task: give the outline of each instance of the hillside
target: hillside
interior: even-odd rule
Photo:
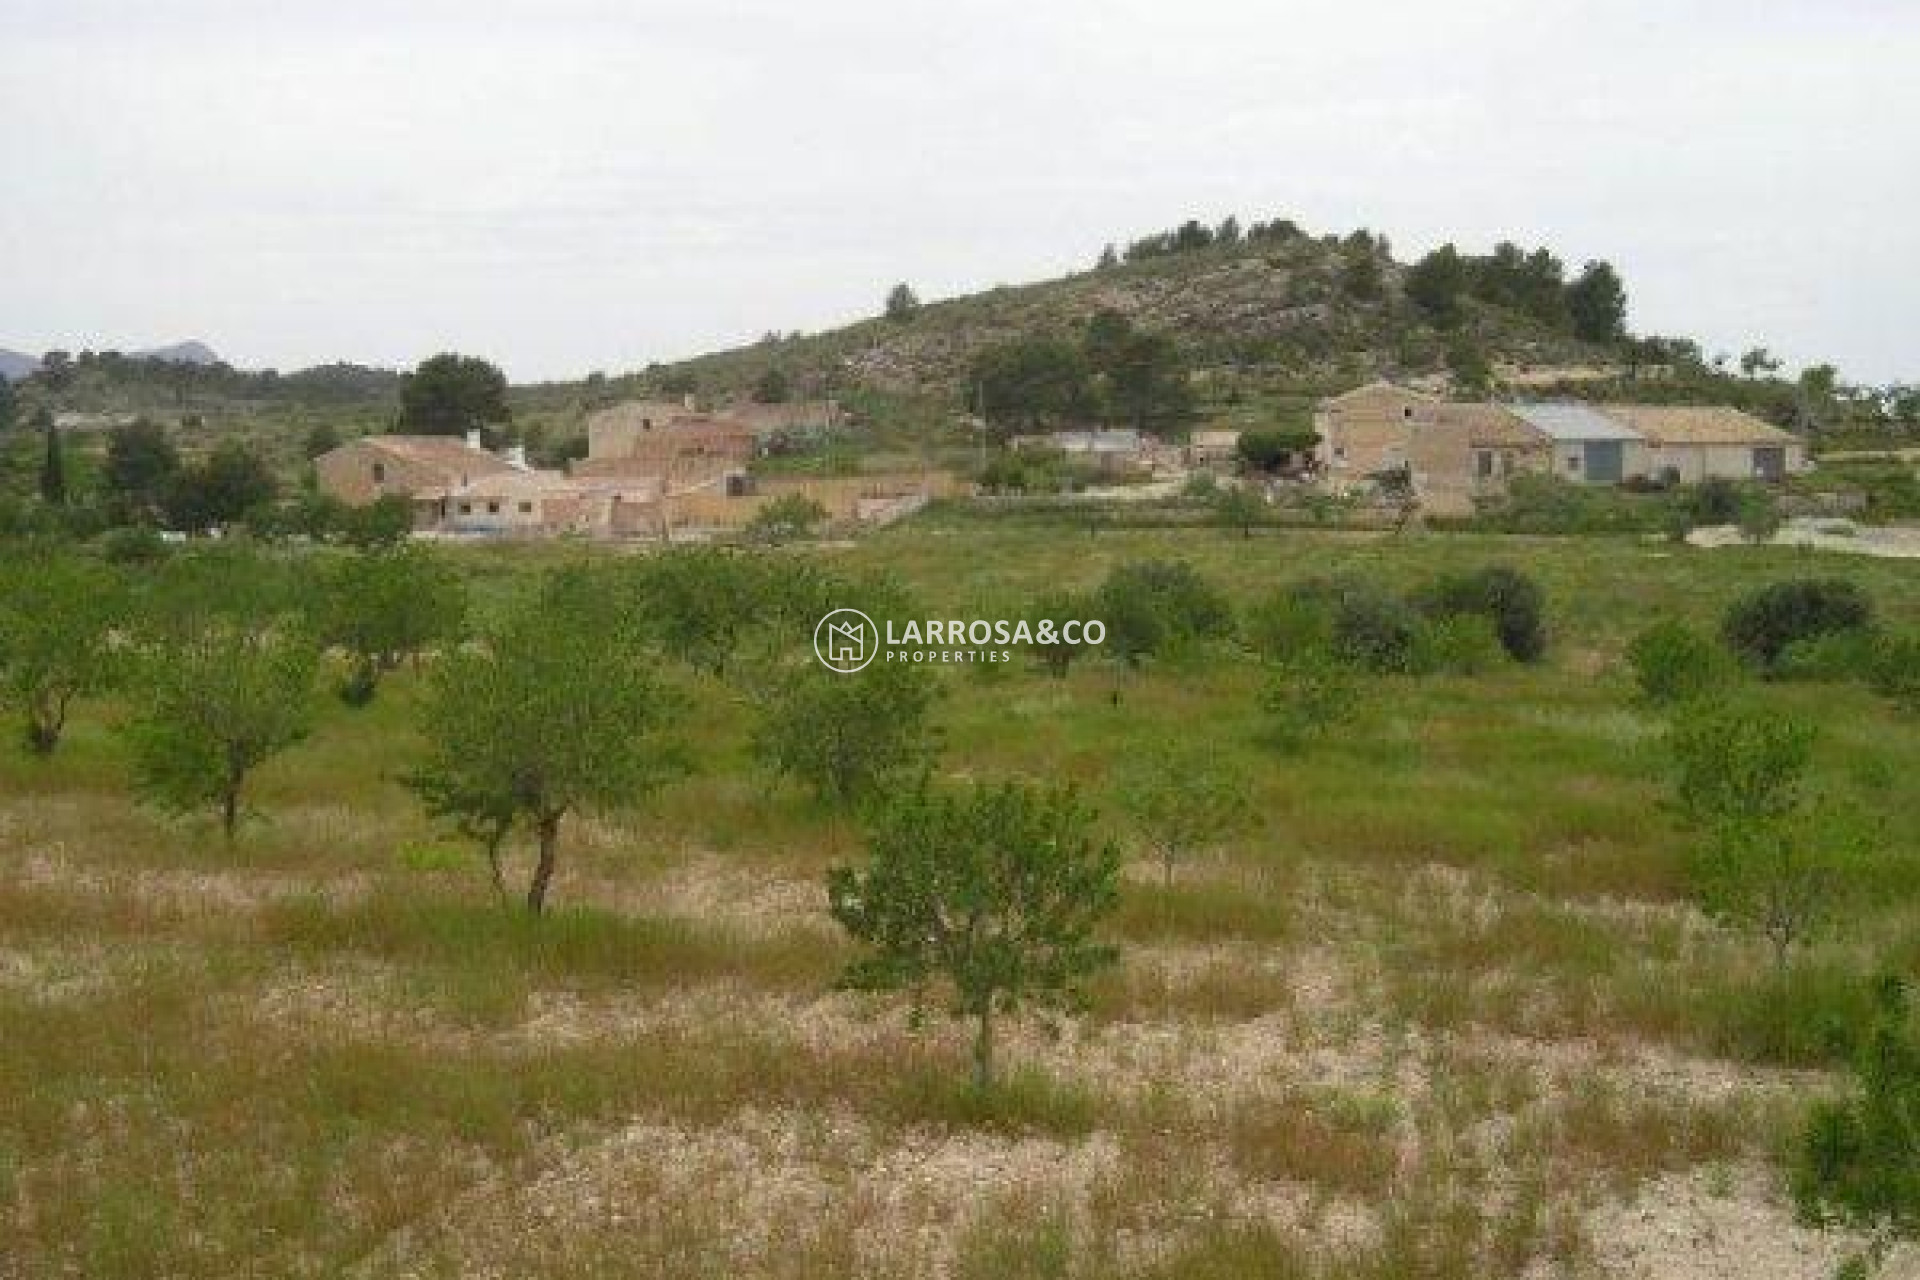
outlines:
[[[1444,369],[1448,348],[1464,334],[1496,361],[1532,366],[1612,363],[1615,355],[1541,322],[1520,308],[1467,300],[1460,323],[1445,333],[1426,321],[1406,296],[1409,267],[1393,258],[1385,243],[1362,232],[1349,237],[1243,238],[1109,265],[1066,277],[929,303],[901,319],[878,317],[816,335],[777,337],[668,366],[668,372],[692,375],[704,389],[744,388],[768,368],[780,367],[803,386],[861,386],[896,393],[953,391],[976,353],[992,343],[1022,336],[1075,334],[1102,309],[1118,310],[1140,328],[1173,335],[1198,367],[1262,368],[1297,379],[1341,381],[1378,374],[1427,375]]]

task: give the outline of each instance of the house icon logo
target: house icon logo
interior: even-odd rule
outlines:
[[[814,634],[814,645],[817,657],[829,669],[843,674],[857,672],[867,665],[880,648],[878,629],[865,614],[855,609],[843,608],[829,613],[819,621]]]

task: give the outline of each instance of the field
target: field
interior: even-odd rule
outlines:
[[[402,671],[361,711],[329,702],[315,736],[265,768],[235,849],[207,821],[163,819],[131,799],[113,706],[87,705],[51,761],[0,754],[0,1276],[1214,1277],[1827,1276],[1850,1241],[1796,1226],[1776,1165],[1806,1103],[1838,1080],[1823,1023],[1876,967],[1920,968],[1920,722],[1857,685],[1785,683],[1765,692],[1821,724],[1820,781],[1883,814],[1881,878],[1844,930],[1777,977],[1764,944],[1707,920],[1690,903],[1683,867],[1688,835],[1668,809],[1660,715],[1637,703],[1621,650],[1647,620],[1675,615],[1711,628],[1728,600],[1752,585],[1811,571],[1854,578],[1892,623],[1920,627],[1920,578],[1911,566],[1771,548],[1704,550],[1630,539],[997,529],[932,518],[844,547],[786,551],[897,574],[939,617],[1009,617],[1047,587],[1090,586],[1125,559],[1185,557],[1243,605],[1276,583],[1345,568],[1408,587],[1447,569],[1512,563],[1546,587],[1553,644],[1545,663],[1475,676],[1371,679],[1357,723],[1320,748],[1290,757],[1263,747],[1256,664],[1220,654],[1129,675],[1090,661],[1059,682],[1023,663],[950,670],[937,711],[944,775],[1075,780],[1122,842],[1135,838],[1111,803],[1113,769],[1148,742],[1205,740],[1251,772],[1255,828],[1162,883],[1141,857],[1111,929],[1123,956],[1081,1019],[1007,1027],[1007,1083],[985,1097],[965,1087],[966,1033],[938,1018],[913,1029],[900,1002],[833,989],[848,949],[826,911],[825,870],[860,855],[862,831],[756,767],[746,746],[758,710],[732,687],[696,678],[692,773],[635,814],[569,828],[550,917],[534,923],[495,904],[478,853],[428,820],[395,778],[412,763],[418,675]],[[458,551],[483,600],[525,590],[533,570],[584,550]]]

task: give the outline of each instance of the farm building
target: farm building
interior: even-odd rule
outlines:
[[[1550,453],[1550,473],[1574,483],[1595,485],[1618,484],[1628,478],[1646,476],[1645,441],[1637,432],[1616,419],[1586,404],[1571,402],[1511,405],[1511,412],[1546,439]]]
[[[1404,468],[1421,505],[1437,514],[1465,514],[1480,500],[1504,493],[1512,476],[1529,473],[1554,475],[1574,484],[1605,485],[1645,479],[1692,484],[1710,478],[1779,480],[1807,469],[1806,447],[1797,437],[1726,406],[1593,405],[1579,402],[1514,403],[1452,402],[1388,382],[1375,382],[1321,402],[1315,416],[1318,460],[1325,485],[1340,494],[1363,489],[1383,473]]]
[[[1645,442],[1646,476],[1675,483],[1693,484],[1709,478],[1777,480],[1806,471],[1808,463],[1804,442],[1792,434],[1728,406],[1697,406],[1607,405],[1604,413],[1636,432]]]
[[[406,498],[414,504],[416,525],[429,527],[440,519],[440,503],[446,494],[470,484],[476,479],[515,471],[514,463],[483,448],[477,431],[465,437],[418,435],[371,435],[352,440],[314,459],[317,484],[323,494],[350,505],[366,505],[387,497]]]

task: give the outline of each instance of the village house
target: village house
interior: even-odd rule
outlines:
[[[477,431],[462,437],[426,435],[370,435],[351,440],[313,459],[318,490],[336,500],[355,506],[367,505],[384,498],[402,498],[412,503],[416,527],[437,527],[447,514],[446,502],[448,495],[471,484],[475,479],[514,471],[512,462],[483,448]]]
[[[1183,452],[1183,460],[1188,467],[1208,467],[1230,462],[1236,457],[1241,431],[1234,429],[1206,429],[1191,432]]]
[[[1613,485],[1646,475],[1645,441],[1628,426],[1593,407],[1573,402],[1512,405],[1512,412],[1547,439],[1551,453],[1550,472],[1574,484]]]

